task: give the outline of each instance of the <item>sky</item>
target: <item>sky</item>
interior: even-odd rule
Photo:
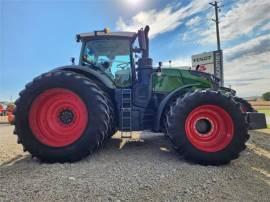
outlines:
[[[59,66],[70,64],[70,57],[75,57],[78,62],[80,43],[76,43],[74,36],[78,33],[102,29],[107,26],[113,31],[136,31],[146,25],[150,25],[150,55],[156,64],[160,61],[165,63],[171,59],[174,66],[191,66],[191,55],[216,50],[215,23],[211,20],[214,16],[214,9],[209,4],[209,0],[122,0],[53,0],[0,0],[0,100],[8,100],[17,98],[24,85],[40,74]],[[224,64],[225,84],[237,90],[238,96],[244,97],[258,95],[270,90],[270,0],[223,0],[220,5],[224,5],[219,12],[220,23],[221,47],[224,53]]]

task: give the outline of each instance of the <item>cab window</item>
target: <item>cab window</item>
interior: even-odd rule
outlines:
[[[83,54],[83,60],[84,62],[92,64],[103,71],[112,79],[113,79],[117,87],[127,87],[131,86],[131,72],[130,49],[130,44],[129,40],[125,39],[103,39],[101,40],[94,40],[86,42],[85,47]]]

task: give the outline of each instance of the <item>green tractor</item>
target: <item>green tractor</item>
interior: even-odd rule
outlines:
[[[82,45],[79,63],[61,67],[52,70],[37,77],[27,85],[16,102],[15,119],[15,133],[18,137],[18,143],[22,144],[25,151],[29,151],[33,156],[45,162],[75,162],[87,156],[99,148],[113,135],[118,131],[126,132],[148,130],[155,132],[164,132],[171,141],[175,150],[187,160],[206,165],[214,165],[225,164],[238,157],[240,152],[245,149],[245,143],[249,138],[248,129],[266,128],[265,116],[254,111],[247,102],[235,96],[235,91],[220,86],[218,78],[212,75],[196,71],[173,68],[153,68],[152,60],[149,56],[149,25],[137,32],[110,32],[106,29],[89,33],[78,34],[76,38]]]

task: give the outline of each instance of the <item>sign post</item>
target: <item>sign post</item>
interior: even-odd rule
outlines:
[[[215,73],[214,75],[220,79],[220,86],[224,86],[224,80],[223,65],[223,54],[222,50],[216,50],[218,51],[214,51],[214,69]]]

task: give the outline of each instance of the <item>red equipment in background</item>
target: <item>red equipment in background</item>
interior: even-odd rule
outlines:
[[[8,118],[8,122],[13,125],[14,124],[15,116],[13,114],[15,108],[15,104],[11,103],[10,102],[7,106],[7,110],[6,108]]]

